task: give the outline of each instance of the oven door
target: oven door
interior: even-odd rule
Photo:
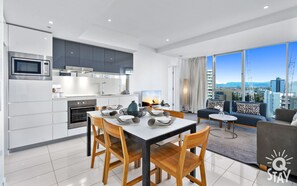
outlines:
[[[68,129],[70,129],[82,127],[87,126],[87,112],[96,110],[95,109],[95,106],[90,106],[86,107],[70,107],[69,110],[69,116]]]

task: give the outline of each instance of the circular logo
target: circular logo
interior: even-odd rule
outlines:
[[[286,158],[280,157],[278,157],[274,159],[272,163],[272,168],[277,171],[287,171],[286,165],[287,163],[285,159]]]

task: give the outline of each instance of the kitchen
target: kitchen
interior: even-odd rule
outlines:
[[[8,111],[7,115],[8,121],[8,128],[7,147],[10,152],[21,150],[36,145],[40,145],[44,143],[51,143],[60,140],[86,134],[86,112],[95,110],[97,106],[112,105],[122,105],[126,107],[134,100],[138,103],[139,96],[136,94],[129,94],[129,86],[130,76],[133,72],[133,53],[129,53],[55,38],[49,33],[20,26],[9,24],[8,26],[9,57],[8,72]]]

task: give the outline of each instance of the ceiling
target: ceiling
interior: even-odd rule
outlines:
[[[197,37],[202,36],[252,20],[256,20],[264,16],[273,15],[280,11],[284,12],[288,9],[297,6],[297,0],[189,0],[83,0],[4,0],[4,13],[7,22],[52,32],[56,38],[57,37],[73,40],[78,40],[102,46],[126,49],[134,51],[137,50],[137,45],[140,44],[153,48],[160,52],[168,53],[170,55],[180,55],[178,51],[169,53],[169,50],[173,51],[177,48],[184,47],[193,43],[183,42],[195,37],[198,43],[206,40],[197,40]],[[54,22],[50,29],[48,28],[50,20]],[[264,5],[269,5],[268,9],[263,9]],[[221,37],[224,32],[216,37]],[[111,18],[111,22],[107,21]],[[169,38],[169,42],[165,40]]]

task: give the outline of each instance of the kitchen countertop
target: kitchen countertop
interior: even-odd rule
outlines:
[[[66,95],[65,97],[53,98],[51,99],[54,100],[84,100],[100,98],[107,98],[118,97],[135,96],[139,96],[136,94],[125,94],[127,95],[119,94],[114,94],[110,95]]]

